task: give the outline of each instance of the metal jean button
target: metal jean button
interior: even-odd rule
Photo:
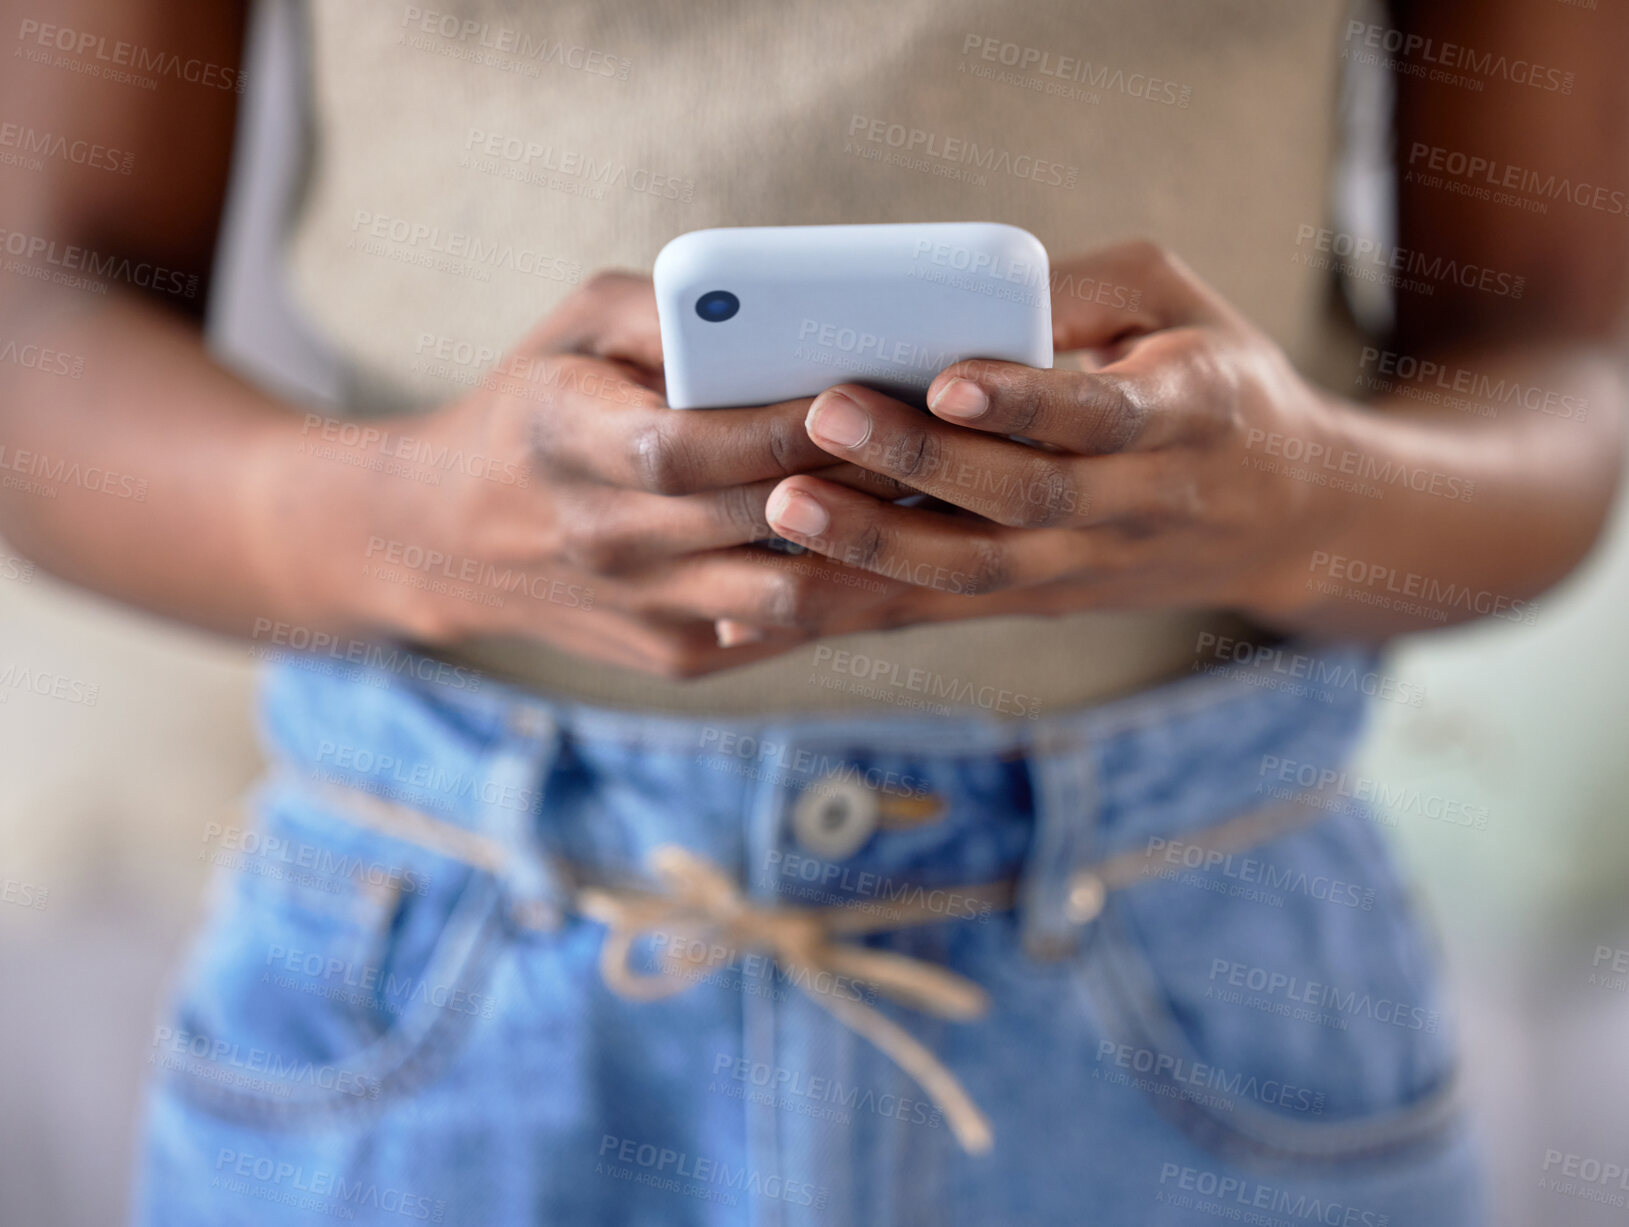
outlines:
[[[1107,885],[1099,875],[1089,870],[1079,870],[1071,878],[1065,905],[1066,918],[1073,924],[1084,925],[1093,922],[1104,908],[1107,897]]]
[[[829,778],[807,787],[795,802],[792,818],[793,833],[799,845],[808,853],[828,859],[846,859],[867,842],[879,825],[880,809],[876,793],[862,783],[851,779]]]

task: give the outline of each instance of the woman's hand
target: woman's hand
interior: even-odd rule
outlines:
[[[1059,267],[1059,283],[1129,287],[1141,295],[1054,296],[1054,339],[1058,351],[1085,351],[1085,369],[1042,370],[992,361],[960,362],[938,375],[928,392],[932,417],[866,388],[844,384],[817,397],[807,418],[808,436],[832,456],[937,497],[952,510],[901,507],[804,472],[780,482],[769,500],[768,519],[775,531],[829,558],[934,591],[913,601],[913,616],[925,619],[1018,612],[1055,613],[1094,607],[1227,606],[1273,620],[1304,600],[1307,557],[1350,511],[1354,499],[1287,472],[1286,453],[1337,458],[1356,451],[1347,430],[1355,411],[1308,386],[1278,349],[1171,256],[1148,243],[1118,246]]]
[[[328,603],[346,609],[350,623],[387,630],[435,646],[489,634],[538,638],[580,655],[666,675],[690,676],[778,653],[819,633],[824,620],[839,610],[847,618],[908,588],[813,556],[790,557],[743,545],[772,535],[763,512],[770,490],[787,474],[815,469],[887,495],[899,493],[895,483],[832,461],[803,431],[808,399],[757,409],[681,413],[667,408],[661,394],[659,329],[648,278],[603,273],[574,294],[471,394],[428,417],[374,420],[346,427],[324,423],[338,453],[367,426],[375,439],[412,440],[405,465],[333,471],[306,451],[292,455],[267,484],[283,513],[268,511],[267,524],[286,529],[319,475],[338,478],[346,497],[309,503],[325,522],[283,536],[286,541],[327,540],[320,557],[284,550],[281,582],[291,590],[311,584],[318,569]],[[716,621],[751,623],[759,636],[744,646],[721,649]],[[462,457],[439,466],[436,485],[402,474],[415,457]],[[369,447],[354,447],[353,460],[370,461]]]

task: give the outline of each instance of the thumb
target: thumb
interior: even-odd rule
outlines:
[[[653,372],[663,366],[660,330],[652,280],[648,276],[625,272],[599,272],[568,297],[522,341],[522,349],[539,354],[574,353],[626,362]]]
[[[1146,241],[1114,245],[1066,260],[1052,268],[1050,280],[1054,346],[1059,351],[1110,348],[1130,338],[1208,318],[1214,309],[1211,295],[1186,267],[1162,249]]]

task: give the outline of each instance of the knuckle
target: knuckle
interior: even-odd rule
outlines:
[[[887,552],[887,536],[875,518],[871,518],[861,525],[841,551],[840,561],[848,565],[862,569],[872,569],[881,564]]]
[[[781,476],[790,475],[797,471],[797,450],[798,437],[804,432],[800,421],[795,425],[790,419],[773,415],[766,424],[765,444],[776,470]]]
[[[893,475],[906,480],[929,476],[939,471],[942,463],[942,439],[932,431],[915,425],[904,429],[885,445],[882,464]]]
[[[1197,476],[1187,472],[1171,472],[1157,483],[1153,495],[1150,517],[1161,527],[1180,522],[1208,518],[1212,505],[1211,496]]]
[[[892,630],[916,624],[918,619],[915,609],[905,601],[892,601],[878,608],[875,613],[876,628],[882,630]]]
[[[815,617],[815,585],[809,577],[789,570],[776,571],[768,581],[759,602],[757,620],[776,626],[797,627],[809,624]]]
[[[548,556],[555,561],[589,570],[596,570],[591,556],[596,552],[592,533],[588,532],[581,521],[574,518],[560,525],[550,536],[548,547]]]
[[[720,493],[719,500],[719,513],[722,523],[733,531],[757,536],[770,534],[771,530],[768,524],[765,512],[766,501],[748,486],[731,486]]]
[[[1133,240],[1126,245],[1127,256],[1135,266],[1152,274],[1161,274],[1172,270],[1174,266],[1172,254],[1168,248],[1154,240],[1144,237]]]
[[[582,570],[598,575],[615,575],[631,570],[636,564],[640,547],[638,542],[622,534],[587,528],[572,530],[568,535],[564,552],[567,561]]]
[[[538,531],[535,541],[535,548],[539,557],[551,564],[568,563],[574,546],[570,517],[559,514],[560,508],[556,506],[554,515],[550,515]]]
[[[1076,382],[1077,403],[1085,416],[1084,440],[1091,454],[1105,454],[1123,451],[1143,433],[1152,410],[1136,386],[1118,377],[1100,372],[1093,376],[1079,378]]]
[[[674,681],[690,680],[709,672],[709,661],[708,656],[687,643],[671,641],[663,643],[655,649],[650,659],[650,671],[665,680]]]
[[[1113,526],[1113,530],[1118,540],[1133,544],[1153,540],[1168,529],[1167,523],[1162,517],[1139,514],[1133,514],[1122,519]]]
[[[527,412],[522,424],[525,453],[528,464],[539,471],[548,472],[554,468],[558,455],[559,432],[547,414],[542,412]]]
[[[579,286],[575,295],[584,300],[591,300],[612,295],[622,290],[630,279],[630,275],[622,271],[610,269],[600,269],[592,273]]]
[[[1116,517],[1115,524],[1120,532],[1129,539],[1143,539],[1207,517],[1212,500],[1206,490],[1203,478],[1195,472],[1179,452],[1156,452],[1150,456],[1152,466],[1138,483],[1135,495],[1123,515]]]
[[[693,468],[687,449],[672,423],[664,418],[636,430],[630,438],[628,459],[638,488],[651,493],[670,496],[688,492]]]
[[[1002,396],[1003,424],[1010,433],[1022,435],[1027,433],[1039,419],[1043,410],[1045,392],[1041,374],[1024,374],[1006,381]]]
[[[453,611],[447,608],[440,601],[418,600],[409,604],[401,621],[406,631],[415,641],[430,644],[442,644],[455,641],[462,637],[466,628]]]
[[[549,404],[558,406],[555,416],[557,427],[559,417],[581,411],[579,401],[584,397],[595,398],[602,392],[602,381],[591,359],[575,353],[556,353],[540,358],[537,373],[540,385],[550,396]]]
[[[1163,290],[1167,295],[1190,296],[1202,288],[1202,284],[1194,272],[1173,249],[1149,240],[1141,240],[1134,244],[1134,266],[1150,285]]]
[[[1012,526],[1031,528],[1047,527],[1071,518],[1080,511],[1080,495],[1075,477],[1066,465],[1043,454],[1032,461],[1017,493],[1016,503],[1012,507]]]
[[[972,596],[982,595],[997,591],[1007,586],[1010,574],[1010,565],[1005,546],[998,538],[985,534],[969,537],[967,544],[969,552],[967,564],[960,587],[962,594]]]
[[[1198,416],[1204,438],[1218,437],[1239,424],[1242,418],[1247,377],[1241,375],[1238,365],[1220,340],[1207,332],[1198,335],[1190,345],[1186,356],[1191,374],[1192,386],[1205,390]]]

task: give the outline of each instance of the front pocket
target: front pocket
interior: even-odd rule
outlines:
[[[490,876],[420,848],[353,825],[290,782],[270,784],[258,798],[259,823],[222,864],[216,905],[188,963],[172,1023],[158,1030],[153,1056],[172,1088],[188,1100],[222,1116],[267,1123],[370,1110],[430,1078],[473,1027],[495,1012],[483,986],[500,927],[500,887]]]
[[[1255,849],[1191,867],[1180,858],[1154,865],[1159,875],[1115,892],[1084,945],[1077,976],[1106,1030],[1098,1068],[1150,1093],[1164,1114],[1204,1148],[1232,1161],[1297,1165],[1401,1162],[1417,1157],[1445,1140],[1457,1121],[1454,1049],[1426,943],[1376,832],[1363,816],[1344,812]]]

